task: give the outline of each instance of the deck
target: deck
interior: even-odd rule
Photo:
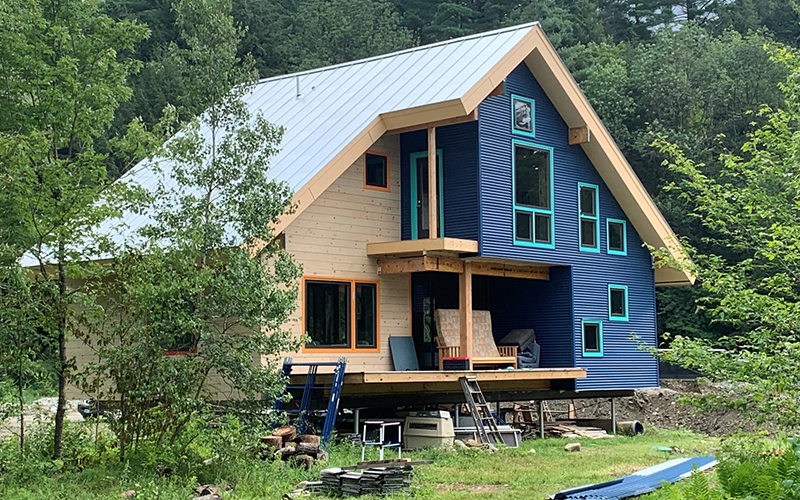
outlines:
[[[469,375],[475,376],[488,400],[497,401],[530,400],[538,396],[556,400],[559,394],[574,393],[572,380],[586,377],[586,370],[579,368],[541,368],[539,369],[512,370],[432,371],[370,371],[346,373],[342,390],[342,407],[369,406],[404,406],[463,402],[463,395],[459,379]],[[317,374],[317,384],[329,385],[331,381],[332,374]],[[292,374],[291,384],[304,384],[305,374]]]

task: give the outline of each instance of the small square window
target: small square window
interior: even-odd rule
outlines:
[[[511,95],[512,117],[512,132],[533,137],[535,136],[535,102],[531,99],[516,95]]]
[[[531,212],[519,210],[515,212],[516,221],[515,219],[515,229],[516,239],[520,241],[526,241],[530,242],[533,241],[533,213]]]
[[[389,190],[389,185],[388,156],[381,154],[367,152],[364,157],[364,184],[367,189]]]
[[[592,356],[603,356],[603,343],[602,322],[598,320],[582,320],[582,352],[583,356],[591,357]]]
[[[626,255],[627,251],[626,238],[626,223],[624,220],[608,219],[607,222],[608,253],[614,255]]]
[[[596,235],[596,226],[597,222],[595,220],[587,219],[581,219],[580,223],[581,225],[580,238],[581,236],[581,248],[597,248]]]
[[[551,215],[542,213],[535,213],[535,219],[536,223],[535,227],[536,243],[548,244],[552,244],[551,227]]]
[[[620,285],[609,285],[609,290],[608,295],[609,299],[609,319],[613,321],[628,321],[628,290],[626,286]]]

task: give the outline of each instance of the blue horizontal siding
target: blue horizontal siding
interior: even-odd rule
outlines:
[[[632,225],[627,223],[627,256],[608,255],[606,248],[606,218],[628,219],[580,146],[568,144],[568,127],[524,64],[514,70],[506,79],[504,95],[489,97],[480,105],[479,115],[480,254],[485,256],[564,265],[571,268],[572,292],[572,326],[574,366],[586,368],[588,377],[577,381],[578,390],[653,387],[658,386],[658,363],[631,338],[635,334],[645,345],[656,346],[655,286],[650,254]],[[553,148],[554,177],[555,249],[532,248],[513,244],[512,223],[512,138]],[[578,182],[599,185],[600,253],[580,252],[578,238]],[[510,97],[511,93],[535,99],[536,138],[511,134],[511,108]],[[586,357],[581,354],[581,319],[603,320],[604,357]],[[627,285],[629,292],[629,322],[608,322],[608,284]],[[541,309],[541,302],[532,302],[530,308]],[[546,354],[543,349],[542,358],[544,363]]]

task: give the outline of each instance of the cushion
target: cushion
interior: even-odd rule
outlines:
[[[517,346],[519,350],[523,350],[536,340],[534,330],[532,329],[514,329],[502,338],[497,344],[503,346]]]
[[[499,353],[494,342],[491,323],[491,316],[489,311],[473,311],[473,357],[498,357]],[[458,309],[438,309],[433,313],[439,338],[439,345],[443,347],[454,347],[460,345],[460,315]]]

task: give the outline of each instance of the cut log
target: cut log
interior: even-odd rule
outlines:
[[[302,468],[308,470],[312,468],[315,462],[314,458],[308,455],[300,454],[301,455],[296,455],[291,458],[290,463],[291,465]]]
[[[320,437],[315,435],[307,434],[302,434],[297,436],[296,442],[298,443],[314,445],[318,447],[320,444]]]
[[[283,447],[283,438],[280,436],[262,436],[261,439],[262,444],[269,448],[277,450]]]
[[[319,461],[327,461],[329,458],[329,454],[324,450],[320,449],[317,453],[315,458]]]
[[[305,454],[309,455],[314,456],[319,452],[319,444],[298,443],[296,447],[297,454]]]
[[[280,458],[284,461],[297,454],[295,446],[287,446],[275,451],[276,455],[280,455]]]
[[[275,430],[272,435],[275,436],[280,436],[283,440],[284,444],[294,441],[297,437],[297,432],[295,426],[287,426],[281,427]]]

